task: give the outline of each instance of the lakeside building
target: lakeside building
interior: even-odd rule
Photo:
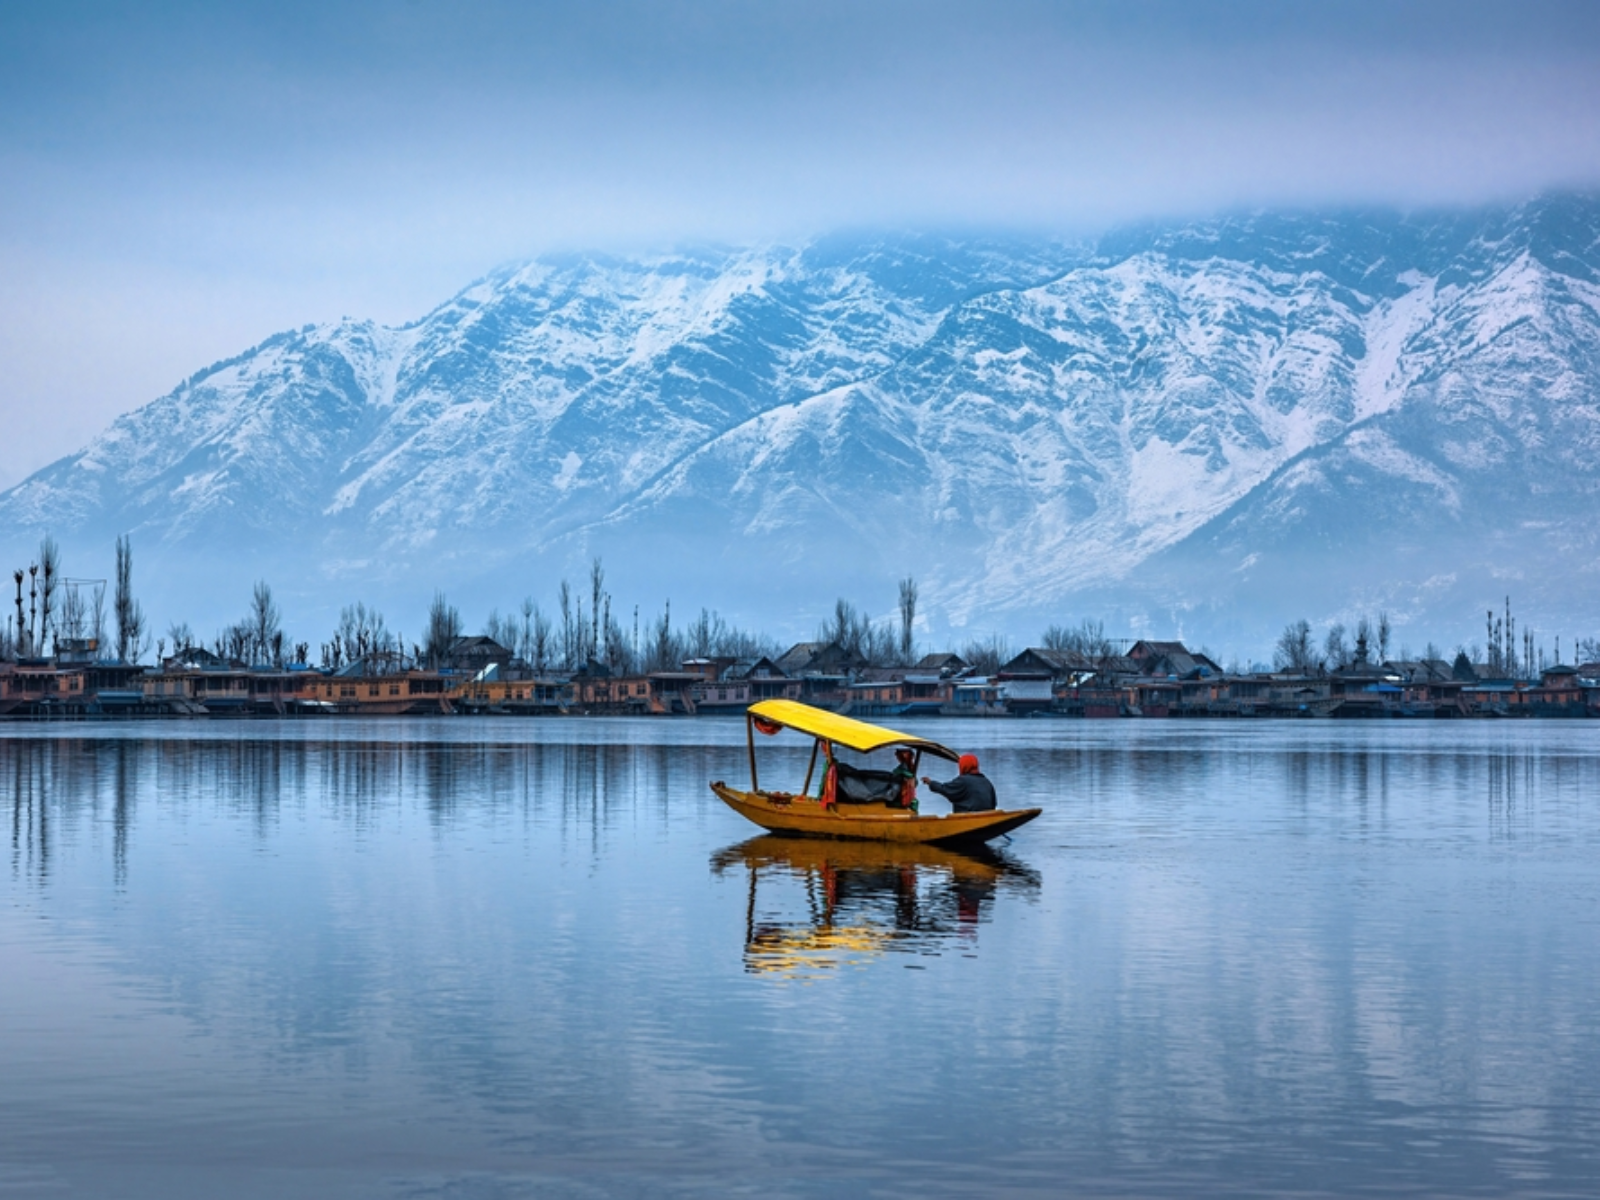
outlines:
[[[774,661],[764,655],[756,658],[732,660],[715,675],[706,675],[696,687],[694,693],[698,711],[710,715],[718,713],[741,715],[750,704],[769,699],[802,699],[802,682],[788,676]]]
[[[1600,663],[1550,665],[1533,678],[1514,678],[1485,664],[1423,660],[1354,662],[1335,669],[1231,674],[1179,642],[1138,641],[1125,653],[1090,654],[1028,647],[985,676],[952,653],[928,654],[912,666],[876,666],[837,643],[800,643],[778,658],[689,658],[676,669],[622,674],[593,658],[574,671],[536,670],[487,637],[461,638],[440,667],[426,670],[395,652],[374,652],[334,669],[242,663],[200,648],[184,648],[152,667],[102,661],[93,642],[64,642],[53,656],[0,663],[0,717],[37,719],[118,716],[259,717],[440,714],[571,715],[741,715],[752,703],[771,698],[794,699],[871,719],[905,720],[927,715],[1095,719],[1135,717],[1421,719],[1600,717]]]

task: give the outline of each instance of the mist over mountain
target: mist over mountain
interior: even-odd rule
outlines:
[[[498,270],[403,329],[353,320],[281,333],[118,420],[85,447],[0,495],[0,526],[11,562],[24,562],[46,529],[61,541],[69,575],[108,575],[115,536],[132,534],[139,591],[159,623],[185,617],[202,632],[242,614],[254,579],[271,581],[301,637],[322,637],[341,604],[364,599],[410,630],[436,588],[460,605],[470,625],[530,594],[548,606],[562,574],[576,582],[599,554],[618,605],[689,613],[703,604],[782,636],[808,635],[838,595],[887,615],[899,576],[919,578],[930,642],[1003,629],[1026,641],[1048,622],[1103,616],[1111,633],[1173,634],[1260,654],[1288,619],[1327,621],[1387,608],[1403,641],[1469,639],[1509,591],[1524,627],[1592,635],[1600,625],[1600,199],[1562,195],[1487,211],[1272,213],[1118,231],[1091,243],[1027,237],[837,235],[794,246],[700,247],[652,257],[554,256]]]

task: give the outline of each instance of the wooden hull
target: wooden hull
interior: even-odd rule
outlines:
[[[922,816],[878,806],[841,805],[827,810],[814,798],[796,797],[780,800],[759,792],[740,791],[720,782],[710,784],[715,794],[737,812],[768,831],[801,836],[908,844],[944,844],[985,841],[1019,827],[1039,815],[1040,808]]]
[[[994,884],[1010,876],[1037,887],[1038,880],[1031,871],[979,841],[952,845],[810,838],[763,833],[713,854],[712,867],[720,872],[740,864],[754,870],[777,867],[799,875],[823,875],[829,872],[881,873],[911,867],[944,872],[959,880]]]

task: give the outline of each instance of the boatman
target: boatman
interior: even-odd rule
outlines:
[[[939,783],[925,775],[921,781],[951,802],[953,811],[957,813],[989,811],[998,808],[994,786],[980,771],[977,757],[971,753],[961,755],[958,761],[959,776],[947,783]]]

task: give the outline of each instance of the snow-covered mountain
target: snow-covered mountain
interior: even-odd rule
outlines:
[[[441,587],[475,620],[530,593],[544,599],[598,553],[620,604],[711,606],[777,632],[808,633],[839,594],[885,613],[901,575],[920,578],[931,633],[1001,628],[1029,637],[1045,622],[1104,615],[1112,625],[1259,647],[1289,618],[1331,619],[1385,607],[1421,640],[1470,635],[1486,603],[1511,591],[1527,626],[1592,634],[1600,625],[1595,524],[1600,496],[1600,200],[1560,197],[1475,214],[1269,214],[1119,232],[1091,245],[1027,238],[839,236],[796,247],[701,249],[651,258],[553,257],[495,272],[405,329],[349,321],[281,334],[196,376],[0,497],[8,553],[20,560],[46,528],[77,558],[108,557],[116,533],[132,532],[145,593],[160,612],[217,622],[242,610],[252,579],[269,578],[296,614],[361,599],[412,615]]]

